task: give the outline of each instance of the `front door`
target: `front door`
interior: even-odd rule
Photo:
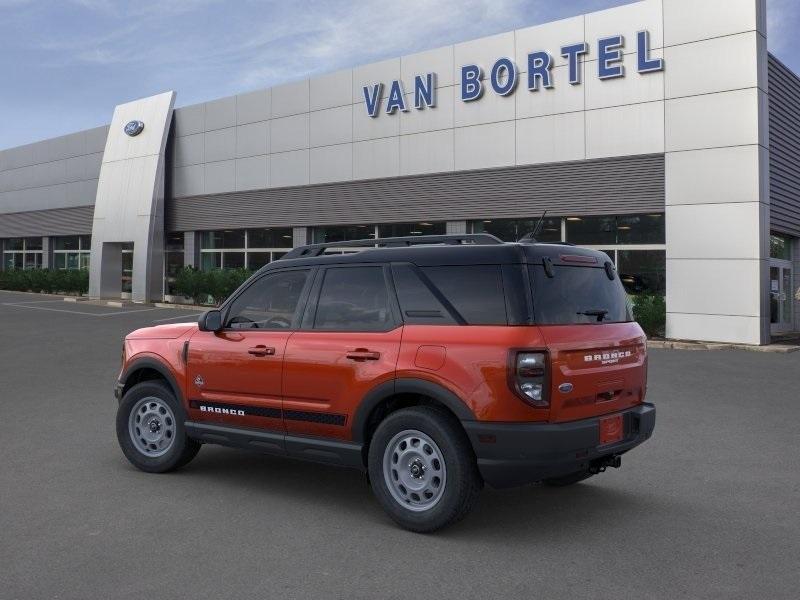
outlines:
[[[793,319],[792,308],[794,298],[791,263],[788,261],[772,260],[770,266],[770,309],[771,331],[774,334],[792,330]]]
[[[256,280],[230,304],[224,315],[225,328],[218,332],[199,332],[192,336],[189,344],[187,372],[190,410],[190,419],[227,425],[251,427],[283,431],[281,387],[282,383],[282,363],[288,340],[299,324],[299,317],[307,295],[310,282],[311,269],[291,269],[267,274]]]
[[[331,267],[320,272],[309,300],[309,306],[301,330],[293,334],[287,345],[284,363],[283,403],[285,424],[288,434],[350,439],[350,427],[354,412],[363,396],[375,386],[394,378],[402,336],[399,311],[389,292],[387,267],[370,265]]]

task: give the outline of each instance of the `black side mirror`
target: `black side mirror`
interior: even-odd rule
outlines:
[[[223,327],[221,311],[214,309],[215,310],[210,310],[201,315],[198,321],[200,331],[213,332],[220,331]]]

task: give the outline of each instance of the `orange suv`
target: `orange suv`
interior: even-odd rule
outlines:
[[[655,425],[655,406],[645,403],[647,360],[645,335],[632,318],[627,298],[613,264],[605,253],[559,244],[505,243],[487,234],[361,240],[301,247],[259,270],[218,309],[208,311],[195,323],[163,325],[134,331],[125,338],[122,369],[114,392],[118,399],[117,434],[123,453],[136,467],[149,472],[166,472],[186,465],[206,442],[346,466],[364,470],[380,504],[399,525],[417,532],[433,531],[467,515],[483,485],[507,487],[537,482],[558,486],[572,484],[619,464],[621,455],[649,438]]]

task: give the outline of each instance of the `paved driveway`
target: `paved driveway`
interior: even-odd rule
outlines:
[[[1,599],[288,598],[432,598],[632,598],[800,598],[800,356],[731,352],[652,351],[650,363],[650,399],[659,405],[655,438],[623,459],[623,467],[568,489],[527,488],[507,491],[485,491],[475,512],[465,521],[437,535],[420,536],[397,529],[380,511],[361,475],[356,472],[206,446],[186,469],[170,475],[146,475],[128,465],[115,440],[112,386],[118,370],[122,336],[129,330],[159,322],[191,320],[193,313],[147,308],[119,309],[66,303],[31,295],[0,292],[0,593]]]

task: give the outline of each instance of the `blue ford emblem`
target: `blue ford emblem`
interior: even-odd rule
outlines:
[[[125,134],[132,137],[139,135],[143,131],[144,127],[144,122],[137,120],[132,120],[125,125],[124,130]]]
[[[559,391],[566,394],[567,393],[571,392],[573,389],[573,384],[569,383],[563,383],[559,385]]]

